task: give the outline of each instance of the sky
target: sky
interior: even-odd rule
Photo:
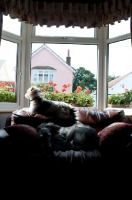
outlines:
[[[97,46],[95,45],[85,45],[65,44],[46,44],[50,48],[56,53],[65,61],[67,56],[68,49],[70,50],[71,62],[71,66],[75,68],[83,67],[88,70],[89,70],[96,75],[97,69]],[[132,71],[131,47],[131,43],[130,39],[128,40],[111,44],[110,47],[109,53],[110,57],[109,70],[109,75],[116,75],[114,76],[122,75],[128,72]],[[42,27],[37,26],[37,29],[36,34],[43,35],[43,33],[46,35],[50,35],[51,37],[55,36],[60,35],[63,37],[71,35],[72,36],[76,35],[77,36],[86,36],[87,33],[90,38],[93,34],[93,29],[89,29],[71,28],[65,29],[62,27],[60,28],[52,27],[49,29]],[[6,45],[2,45],[2,50],[0,47],[0,60],[4,59],[8,57],[7,63],[10,63],[10,66],[14,67],[16,54],[15,45],[10,46],[10,48],[6,49]],[[117,36],[117,32],[118,33],[124,34],[130,32],[130,25],[129,21],[122,21],[122,23],[116,23],[116,26],[111,26],[110,24],[110,37],[112,37]],[[20,23],[17,19],[13,20],[13,24],[9,22],[9,17],[5,16],[4,17],[4,22],[3,29],[6,30],[10,31],[13,33],[20,35]],[[40,44],[33,44],[32,49],[32,51],[36,50],[38,47],[42,45],[42,43]],[[14,29],[11,27],[15,27]]]

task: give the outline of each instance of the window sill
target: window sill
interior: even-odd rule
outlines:
[[[104,110],[124,110],[126,116],[132,116],[132,108],[109,108],[109,107]]]

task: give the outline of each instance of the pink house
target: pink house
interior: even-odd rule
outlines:
[[[66,62],[61,58],[52,50],[47,46],[44,43],[42,46],[35,51],[33,53],[31,59],[31,82],[42,82],[47,83],[50,81],[51,81],[57,84],[56,89],[59,91],[61,91],[63,83],[64,84],[68,84],[69,82],[72,86],[73,77],[74,79],[74,74],[75,70],[70,66],[70,63],[71,59],[69,55],[69,49],[68,51],[68,55],[66,59]],[[68,87],[67,90],[67,92],[71,92],[72,91],[72,87]]]

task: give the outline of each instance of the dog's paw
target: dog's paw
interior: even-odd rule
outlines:
[[[20,110],[28,112],[30,111],[29,108],[25,107],[27,108],[23,108]]]

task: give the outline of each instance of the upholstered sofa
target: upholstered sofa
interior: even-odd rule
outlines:
[[[84,107],[74,107],[74,114],[73,121],[57,121],[55,118],[44,116],[37,114],[32,115],[23,110],[15,110],[7,119],[5,125],[0,131],[0,157],[1,163],[0,167],[1,171],[1,181],[8,189],[13,196],[18,194],[23,196],[27,195],[34,197],[36,193],[38,198],[40,196],[47,198],[59,198],[61,199],[66,198],[70,199],[72,198],[91,199],[98,198],[107,199],[122,198],[127,199],[132,189],[131,179],[132,177],[132,121],[131,116],[126,116],[123,110],[94,110]],[[47,155],[44,147],[43,142],[36,131],[37,126],[44,122],[48,122],[50,121],[62,126],[71,126],[73,123],[80,122],[88,124],[96,129],[100,137],[99,148],[87,152],[83,150],[78,151],[72,150],[67,150],[63,151],[59,150],[55,150]]]

